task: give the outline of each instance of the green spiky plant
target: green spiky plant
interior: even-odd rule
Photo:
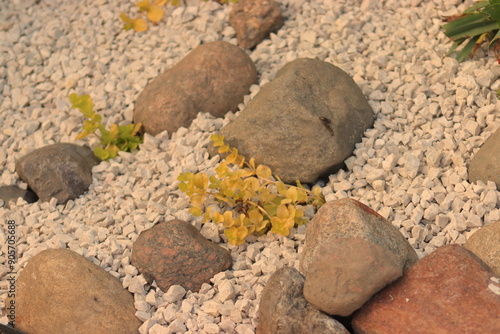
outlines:
[[[460,14],[444,17],[443,21],[448,22],[441,27],[445,30],[444,34],[454,42],[449,50],[448,55],[456,51],[461,45],[462,47],[456,56],[457,61],[462,61],[469,57],[473,57],[476,51],[482,43],[488,42],[488,48],[493,51],[500,65],[500,31],[500,0],[489,0],[477,2]]]

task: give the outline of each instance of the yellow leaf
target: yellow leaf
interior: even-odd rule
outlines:
[[[151,5],[149,0],[143,0],[139,2],[135,6],[139,8],[139,11],[146,11],[150,9]]]
[[[227,176],[229,172],[229,170],[227,166],[226,162],[222,161],[215,169],[215,171],[217,174],[219,178],[223,178]]]
[[[272,175],[271,169],[268,167],[264,165],[259,165],[256,169],[256,175],[261,178],[266,179],[270,179]]]
[[[156,6],[162,6],[166,4],[168,0],[155,0],[153,4]]]
[[[189,210],[189,211],[193,216],[197,217],[201,216],[203,212],[202,209],[201,209],[197,207],[191,207]]]
[[[76,136],[78,137],[75,137],[75,140],[83,139],[89,136],[92,133],[90,133],[86,131],[82,131],[81,133]]]
[[[194,175],[193,182],[196,187],[202,189],[206,189],[208,185],[208,177],[205,173],[199,172],[198,173]]]
[[[255,159],[253,158],[252,157],[248,163],[249,166],[254,170],[255,170]]]
[[[133,23],[133,27],[136,32],[139,32],[146,31],[148,28],[147,22],[143,19],[139,18],[140,19],[135,19]]]
[[[233,245],[240,245],[244,243],[245,241],[246,236],[248,235],[248,231],[246,227],[242,226],[238,227],[233,226],[225,230],[224,233],[228,239],[228,242]]]
[[[153,22],[157,24],[163,17],[164,15],[164,11],[159,7],[155,6],[151,6],[147,11],[147,18]]]
[[[246,188],[254,192],[258,190],[260,186],[260,183],[258,179],[254,177],[249,177],[244,180],[245,189]]]
[[[284,219],[289,217],[289,213],[288,209],[286,205],[280,204],[277,208],[276,216],[281,219]]]
[[[134,135],[141,129],[142,125],[143,124],[139,122],[139,123],[136,124],[133,129],[132,134]]]
[[[295,187],[291,187],[286,190],[286,198],[290,199],[293,203],[297,202],[298,196],[297,189]]]
[[[191,197],[191,204],[196,207],[202,207],[205,199],[205,195],[203,194],[193,194]]]

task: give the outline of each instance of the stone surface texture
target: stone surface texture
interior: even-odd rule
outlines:
[[[170,135],[181,127],[188,127],[199,112],[207,112],[216,117],[222,117],[229,111],[236,111],[239,103],[243,102],[244,95],[248,94],[250,86],[257,81],[257,72],[255,66],[249,56],[240,48],[225,41],[216,41],[200,45],[189,53],[177,64],[154,79],[148,84],[137,98],[133,117],[135,123],[141,122],[146,132],[154,136],[166,129]]]
[[[230,146],[237,148],[242,155],[255,158],[256,163],[269,166],[284,182],[292,183],[296,180],[306,183],[315,181],[319,176],[328,174],[352,154],[355,143],[360,141],[364,131],[373,125],[373,113],[364,95],[349,75],[336,66],[319,60],[302,58],[288,63],[279,71],[274,79],[263,87],[234,121],[222,128],[221,132]]]
[[[123,288],[121,282],[103,269],[74,252],[66,249],[53,249],[43,251],[29,260],[26,266],[19,276],[17,283],[17,310],[16,327],[28,333],[45,334],[70,334],[79,333],[84,334],[107,333],[111,334],[122,333],[138,333],[138,329],[141,323],[135,316],[134,300],[131,294]]]
[[[272,0],[241,0],[234,4],[229,16],[229,24],[235,29],[238,43],[242,48],[250,49],[254,47],[258,44],[272,32],[276,32],[284,23],[285,18],[282,14],[278,4]]]
[[[173,285],[179,285],[194,292],[198,291],[203,283],[209,283],[211,278],[216,274],[230,268],[232,261],[230,253],[225,249],[205,239],[195,227],[189,223],[181,220],[172,220],[156,224],[150,229],[143,231],[134,243],[132,252],[131,261],[134,266],[148,278],[156,280],[157,285],[165,292]]]
[[[484,226],[471,235],[464,246],[475,254],[492,269],[496,276],[500,277],[500,221],[497,221]]]
[[[20,158],[16,163],[15,168],[21,179],[28,184],[31,189],[35,192],[41,201],[48,201],[53,197],[57,198],[57,204],[64,204],[69,200],[75,199],[87,191],[92,181],[92,167],[100,163],[100,160],[95,156],[90,148],[86,146],[81,146],[69,143],[58,143],[37,149]]]
[[[256,334],[308,334],[312,333],[331,334],[347,334],[349,333],[342,324],[326,314],[316,309],[304,299],[302,292],[304,284],[304,277],[295,269],[288,267],[283,267],[275,272],[269,279],[262,293],[259,308],[259,317]]]
[[[360,309],[355,315],[353,322],[354,329],[356,334],[409,333],[500,333],[500,280],[494,277],[492,271],[476,256],[465,248],[459,245],[447,245],[441,247],[415,264],[397,281],[380,292]]]
[[[367,206],[353,199],[341,199],[325,203],[320,208],[308,225],[306,231],[306,240],[303,252],[300,258],[300,270],[307,277],[310,263],[316,260],[323,255],[319,250],[324,249],[325,245],[334,245],[335,239],[344,238],[361,238],[388,250],[395,255],[404,271],[418,261],[418,257],[415,251],[407,241],[393,225]]]
[[[490,136],[472,158],[469,165],[469,182],[476,182],[480,180],[487,184],[487,181],[493,181],[500,189],[500,127]]]
[[[403,272],[401,264],[397,257],[390,251],[373,243],[357,238],[339,238],[328,244],[320,245],[317,251],[322,255],[317,257],[309,264],[304,286],[304,297],[316,308],[326,313],[345,317],[350,315],[361,306],[378,291],[401,276]]]

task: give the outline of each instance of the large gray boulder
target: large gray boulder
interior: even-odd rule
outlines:
[[[299,180],[305,183],[314,182],[318,177],[330,173],[352,154],[356,143],[360,141],[365,130],[372,126],[375,116],[360,89],[349,75],[334,65],[319,60],[303,58],[293,61],[285,65],[271,82],[265,85],[233,122],[225,126],[221,131],[229,145],[237,148],[242,155],[255,158],[256,163],[269,166],[284,182],[289,183]]]

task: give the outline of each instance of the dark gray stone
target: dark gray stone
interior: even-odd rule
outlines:
[[[480,180],[486,183],[489,181],[494,181],[496,185],[500,190],[500,127],[495,133],[490,136],[472,158],[469,167],[469,182],[476,182]]]
[[[35,203],[38,199],[37,195],[29,189],[25,190],[20,188],[16,186],[0,186],[0,199],[4,201],[4,205],[8,208],[10,207],[9,202],[14,201],[12,202],[17,202],[18,198],[22,198],[28,203]]]
[[[346,328],[340,323],[331,317],[316,309],[304,299],[302,292],[304,284],[304,277],[295,269],[287,267],[283,267],[275,272],[269,279],[262,293],[259,308],[259,317],[256,334],[309,334],[313,333],[330,334],[349,334]]]
[[[16,171],[22,180],[27,183],[32,190],[36,193],[41,201],[48,201],[54,196],[57,200],[57,204],[64,204],[69,200],[75,199],[86,191],[92,182],[92,167],[99,164],[100,160],[95,156],[89,147],[66,143],[58,143],[37,149],[19,159],[16,163]]]
[[[25,334],[27,333],[18,330],[9,326],[8,326],[1,324],[0,325],[0,334]]]
[[[253,157],[256,163],[269,166],[277,176],[287,183],[292,183],[296,180],[306,183],[314,182],[318,177],[328,174],[352,154],[356,143],[360,141],[365,130],[373,125],[374,115],[365,97],[350,76],[334,65],[314,59],[298,59],[284,66],[270,83],[266,84],[234,121],[222,128],[221,132],[229,145],[238,149],[240,153],[248,158]],[[216,151],[211,149],[212,154]]]
[[[233,6],[229,16],[229,24],[235,29],[238,43],[238,45],[244,48],[249,49],[253,48],[271,33],[276,31],[283,26],[285,20],[277,3],[272,0],[240,0]]]
[[[184,57],[180,62],[157,77],[146,86],[136,100],[134,114],[134,123],[141,123],[148,134],[155,135],[167,129],[170,135],[181,127],[188,127],[199,112],[208,112],[216,117],[222,117],[229,111],[237,109],[239,103],[243,101],[244,95],[248,94],[250,86],[257,81],[257,72],[255,66],[249,56],[239,47],[223,41],[216,41],[201,45]]]
[[[173,285],[181,285],[186,289],[195,292],[199,291],[203,283],[209,283],[211,278],[218,273],[226,270],[232,265],[232,259],[230,254],[227,250],[204,238],[198,230],[190,223],[180,220],[173,220],[159,223],[149,229],[142,232],[134,243],[131,258],[131,263],[150,280],[154,279],[159,287],[165,292]]]

